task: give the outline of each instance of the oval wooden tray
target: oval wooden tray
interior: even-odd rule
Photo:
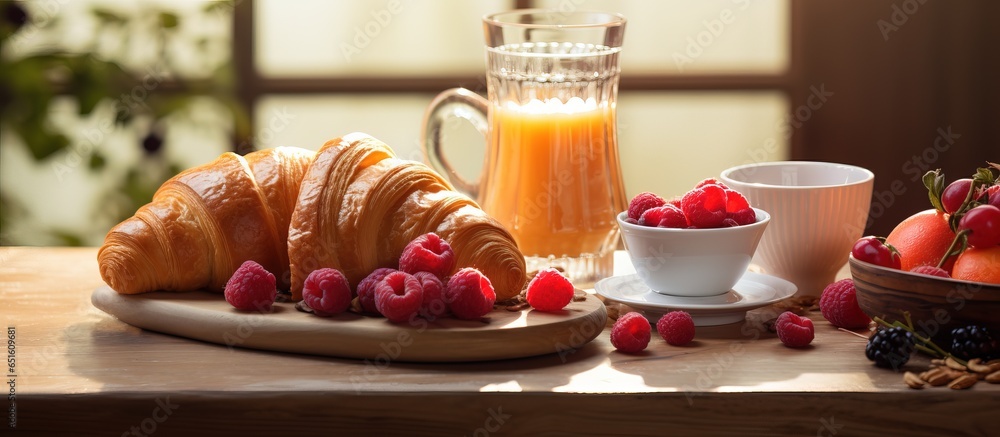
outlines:
[[[417,362],[455,362],[506,359],[565,352],[582,346],[595,338],[604,328],[607,315],[606,308],[596,296],[590,295],[583,301],[570,303],[564,310],[554,313],[529,310],[516,311],[496,310],[480,321],[465,321],[452,318],[442,318],[430,323],[420,318],[415,324],[394,324],[385,319],[348,313],[329,318],[322,318],[296,310],[293,303],[275,303],[272,313],[240,312],[231,307],[220,294],[201,292],[178,293],[154,292],[137,295],[120,295],[109,287],[101,286],[91,295],[93,305],[126,323],[144,329],[235,347],[362,359]]]

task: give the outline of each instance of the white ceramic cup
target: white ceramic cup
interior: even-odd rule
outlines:
[[[768,273],[793,282],[798,288],[797,295],[818,296],[826,286],[833,281],[837,272],[846,262],[852,246],[864,231],[869,212],[874,179],[873,172],[860,167],[836,163],[787,161],[789,162],[769,162],[733,167],[722,172],[721,179],[726,185],[744,194],[753,207],[764,209],[771,214],[771,222],[752,261]]]

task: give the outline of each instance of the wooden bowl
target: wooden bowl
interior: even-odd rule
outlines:
[[[938,340],[947,342],[951,329],[972,324],[986,326],[993,332],[1000,332],[1000,285],[950,279],[892,269],[857,260],[852,255],[848,261],[857,292],[858,303],[863,311],[871,317],[879,316],[890,323],[895,320],[905,321],[903,311],[909,311],[915,330]]]

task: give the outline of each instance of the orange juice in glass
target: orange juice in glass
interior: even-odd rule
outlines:
[[[542,10],[524,10],[491,15],[483,18],[487,41],[487,100],[465,89],[446,90],[433,101],[425,117],[424,148],[430,163],[481,204],[484,210],[508,228],[526,257],[529,270],[551,266],[561,267],[579,287],[612,274],[612,256],[619,237],[614,215],[627,207],[618,158],[615,109],[619,71],[618,62],[625,22],[621,15],[592,12],[567,13]],[[459,177],[441,154],[440,127],[449,116],[470,119],[489,140],[482,179],[471,183]]]

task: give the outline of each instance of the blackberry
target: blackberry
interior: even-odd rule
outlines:
[[[914,340],[912,334],[904,329],[899,327],[880,329],[870,338],[865,350],[865,354],[868,359],[875,362],[875,366],[897,370],[909,360],[910,356],[914,349]]]
[[[985,327],[974,325],[970,325],[965,327],[956,328],[951,331],[952,339],[950,353],[960,359],[967,360],[974,358],[980,358],[984,360],[990,360],[996,358],[1000,358],[1000,345],[991,335],[989,331]]]

